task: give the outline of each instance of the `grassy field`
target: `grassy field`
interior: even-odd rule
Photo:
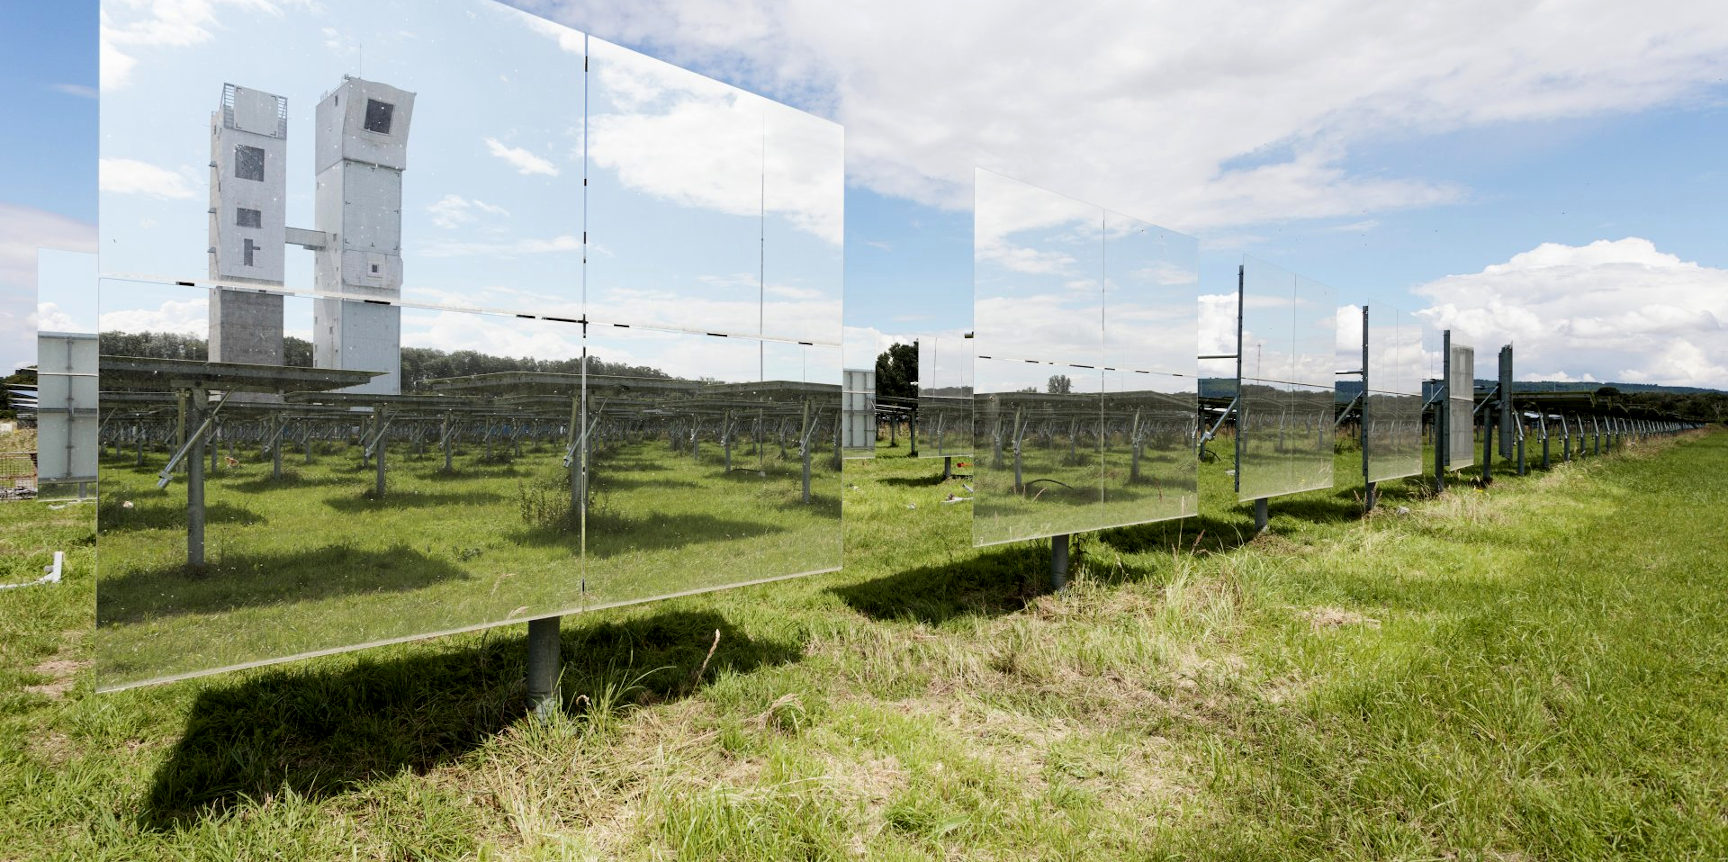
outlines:
[[[1273,501],[1270,533],[1248,542],[1249,513],[1232,502],[1226,461],[1201,464],[1201,518],[1079,536],[1070,591],[1046,593],[1047,542],[972,550],[967,506],[940,502],[968,480],[938,481],[941,462],[887,456],[846,466],[844,571],[565,619],[565,715],[541,724],[522,716],[523,627],[517,626],[98,696],[91,675],[91,506],[0,505],[7,556],[70,550],[66,584],[0,592],[0,858],[737,859],[1132,858],[1728,858],[1728,531],[1728,433],[1669,440],[1429,499],[1413,479],[1384,485],[1381,511],[1360,519],[1354,456],[1337,458],[1338,489]]]

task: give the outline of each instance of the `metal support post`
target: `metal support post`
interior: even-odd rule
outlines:
[[[953,474],[952,470],[953,462],[952,456],[944,456],[944,462],[942,480],[945,481],[952,478]]]
[[[1254,531],[1256,535],[1264,531],[1269,523],[1268,498],[1257,498],[1253,504]]]
[[[1066,589],[1069,558],[1070,534],[1061,534],[1052,537],[1051,544],[1051,583],[1054,591],[1061,592]]]
[[[197,571],[205,565],[205,484],[203,450],[205,446],[206,433],[198,433],[193,436],[190,449],[185,462],[187,467],[187,563],[190,570]],[[194,387],[186,400],[187,406],[186,414],[190,425],[201,426],[208,395],[201,387]]]
[[[1369,434],[1370,411],[1369,402],[1370,371],[1369,358],[1369,338],[1370,316],[1369,305],[1363,304],[1362,312],[1361,376],[1362,384],[1359,424],[1362,471],[1364,482],[1364,513],[1372,511],[1375,505],[1376,497],[1375,483],[1371,480]]]
[[[561,708],[561,699],[558,695],[561,656],[560,617],[555,616],[528,621],[527,702],[530,713],[539,718],[548,718]]]
[[[372,447],[375,464],[375,493],[376,499],[383,499],[386,491],[386,456],[385,436],[388,424],[384,404],[380,403],[374,406],[375,423],[378,427]]]
[[[1492,482],[1492,461],[1495,455],[1495,418],[1497,409],[1484,409],[1483,414],[1483,435],[1481,481],[1484,487]]]
[[[1435,444],[1434,465],[1435,469],[1434,488],[1436,493],[1443,493],[1445,489],[1445,472],[1448,461],[1450,397],[1449,389],[1451,373],[1451,330],[1444,330],[1442,337],[1442,374],[1435,397],[1435,409],[1434,438]]]

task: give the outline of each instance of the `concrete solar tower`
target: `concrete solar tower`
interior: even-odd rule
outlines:
[[[260,91],[225,83],[219,107],[211,116],[212,144],[209,221],[209,276],[219,282],[257,283],[262,287],[280,287],[284,281],[287,99]],[[209,304],[209,359],[213,361],[282,365],[284,312],[281,294],[219,287],[212,289]]]
[[[321,101],[316,110],[316,229],[324,235],[324,245],[316,251],[315,287],[321,296],[314,301],[314,362],[320,368],[387,372],[368,383],[345,391],[381,394],[400,394],[400,308],[393,303],[400,298],[403,275],[401,248],[402,175],[406,168],[406,146],[415,94],[376,82],[346,76],[341,84]]]

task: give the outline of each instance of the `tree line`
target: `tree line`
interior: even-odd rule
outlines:
[[[427,380],[516,371],[568,373],[581,373],[581,359],[550,360],[498,356],[471,350],[445,351],[431,348],[403,347],[401,351],[402,390],[408,392],[423,390]],[[206,360],[208,356],[207,340],[198,337],[166,332],[105,332],[100,335],[100,350],[103,354],[172,359]],[[662,379],[670,379],[670,375],[650,366],[610,363],[590,354],[587,373]],[[313,367],[313,344],[307,340],[289,336],[284,338],[284,364],[293,367]]]

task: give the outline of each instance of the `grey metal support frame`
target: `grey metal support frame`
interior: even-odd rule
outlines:
[[[1434,397],[1435,405],[1434,440],[1434,489],[1437,494],[1445,492],[1445,473],[1447,465],[1450,402],[1449,384],[1451,373],[1451,330],[1444,330],[1442,336],[1442,374]]]
[[[1058,534],[1051,537],[1051,584],[1053,591],[1062,592],[1066,590],[1069,564],[1070,534]]]
[[[528,650],[526,681],[528,706],[530,713],[539,718],[547,718],[559,711],[562,705],[559,690],[561,656],[560,617],[555,616],[528,621]]]
[[[1480,470],[1480,480],[1482,485],[1486,486],[1492,483],[1492,463],[1495,453],[1495,419],[1499,409],[1482,409],[1483,423],[1482,464]],[[1497,400],[1500,396],[1499,388],[1497,385],[1490,397]],[[1492,402],[1484,401],[1484,408]]]

